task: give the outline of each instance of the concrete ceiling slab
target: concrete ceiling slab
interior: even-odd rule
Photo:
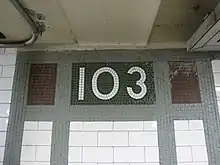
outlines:
[[[163,0],[161,3],[157,17],[156,17],[154,25],[149,42],[151,43],[166,42],[182,42],[186,43],[188,40],[198,28],[201,24],[203,21],[205,15],[209,12],[213,11],[217,4],[217,0]]]
[[[100,47],[101,49],[140,48],[151,48],[155,49],[160,48],[185,47],[187,41],[201,24],[206,13],[212,11],[216,5],[216,0],[142,0],[60,0],[22,0],[26,7],[34,10],[45,15],[46,32],[44,33],[32,47],[39,49],[53,46],[58,47],[66,46],[78,49],[81,45],[83,49]],[[9,0],[0,0],[0,32],[2,32],[10,39],[23,39],[29,36],[31,32],[27,24],[16,10]]]
[[[75,32],[78,43],[87,44],[107,44],[114,44],[129,43],[137,44],[142,43],[146,44],[152,28],[154,20],[156,16],[158,8],[159,8],[160,0],[137,0],[139,1],[131,0],[72,0],[60,0],[63,6],[67,15],[69,21],[74,32]]]

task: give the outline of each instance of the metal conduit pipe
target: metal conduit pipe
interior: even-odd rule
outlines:
[[[11,2],[23,17],[27,22],[31,28],[32,30],[32,34],[27,38],[23,40],[0,40],[0,48],[11,48],[24,47],[32,44],[36,41],[38,37],[42,32],[38,27],[36,23],[31,17],[28,13],[26,8],[20,3],[20,0],[10,0]]]

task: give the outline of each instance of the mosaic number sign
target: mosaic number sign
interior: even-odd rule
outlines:
[[[71,105],[78,105],[111,104],[155,104],[156,102],[155,86],[154,81],[153,62],[131,63],[124,63],[115,62],[111,63],[73,63],[72,74],[72,84]]]

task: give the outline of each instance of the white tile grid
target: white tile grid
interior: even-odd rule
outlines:
[[[8,65],[4,66],[0,64],[0,104],[10,104],[11,100],[12,87],[14,74],[15,66],[16,65]],[[1,54],[0,56],[1,58]]]
[[[203,123],[201,120],[176,120],[174,123],[175,130],[178,131],[183,131],[186,130],[184,131],[192,130],[190,131],[197,130],[204,130]]]
[[[159,163],[67,163],[70,165],[159,165]],[[202,163],[201,165],[203,165]]]
[[[4,154],[5,147],[0,147],[0,163],[2,163],[3,162]]]
[[[5,118],[6,116],[6,118],[9,117],[10,108],[10,104],[0,104],[0,117],[1,117]]]
[[[0,54],[0,164],[3,164],[4,151],[5,147],[6,134],[7,130],[8,120],[10,108],[11,96],[12,87],[14,74],[16,57],[16,52],[12,53],[8,52],[10,49],[7,51],[4,49]]]
[[[30,121],[26,121],[24,124],[24,130],[22,142],[21,159],[21,165],[25,165],[30,163],[36,165],[48,165],[50,164],[51,144],[52,126],[52,122],[48,122]]]
[[[130,131],[128,130],[135,131],[148,131],[146,132],[154,131],[152,132],[157,131],[157,122],[155,121],[136,121],[118,122],[82,122],[79,121],[75,122],[70,122],[70,131],[85,131],[83,132],[92,131]]]
[[[84,164],[88,163],[97,164],[121,164],[125,163],[126,164],[135,165],[135,163],[149,165],[159,165],[159,155],[157,131],[157,122],[135,122],[131,122],[71,122],[70,125],[69,152],[69,165],[78,164]]]
[[[24,126],[24,130],[27,131],[32,131],[30,130],[37,131],[52,131],[52,122],[48,122],[40,121],[41,122],[37,121],[25,121]]]
[[[4,154],[5,147],[6,135],[8,123],[8,119],[10,107],[10,104],[0,104],[0,163],[2,163],[3,162]],[[1,96],[0,98],[1,100]]]
[[[200,120],[181,120],[177,121],[174,121],[175,132],[175,136],[177,155],[177,159],[178,165],[208,165],[207,151],[205,141],[205,137],[204,133],[203,122]]]
[[[0,104],[10,104],[11,102],[11,97],[12,91],[11,90],[9,91],[4,91],[0,90]]]
[[[0,63],[0,77],[3,78],[13,78],[14,76],[15,65],[1,65]]]
[[[10,78],[4,78],[0,77],[0,90],[4,90],[5,92],[5,90],[7,91],[10,90],[8,91],[12,90],[13,78],[12,77]]]
[[[0,163],[1,163],[3,162],[4,154],[5,145],[6,135],[7,130],[8,118],[0,118]]]

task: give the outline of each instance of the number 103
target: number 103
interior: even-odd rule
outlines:
[[[92,79],[92,91],[93,93],[98,99],[103,100],[109,100],[113,98],[118,92],[119,91],[120,79],[116,71],[113,69],[109,67],[104,67],[100,68],[93,74]],[[139,93],[135,93],[132,87],[126,87],[127,92],[130,97],[136,100],[142,99],[147,93],[147,87],[145,83],[147,77],[146,76],[145,70],[137,66],[133,66],[135,67],[131,67],[126,73],[131,75],[136,72],[140,75],[140,79],[136,81],[136,86],[139,86],[141,90],[140,91]],[[113,85],[112,90],[108,93],[107,94],[101,93],[99,89],[98,88],[98,79],[101,74],[104,74],[102,73],[107,73],[111,75],[113,79]],[[84,100],[85,90],[85,69],[84,67],[80,67],[79,70],[79,83],[78,100]]]

